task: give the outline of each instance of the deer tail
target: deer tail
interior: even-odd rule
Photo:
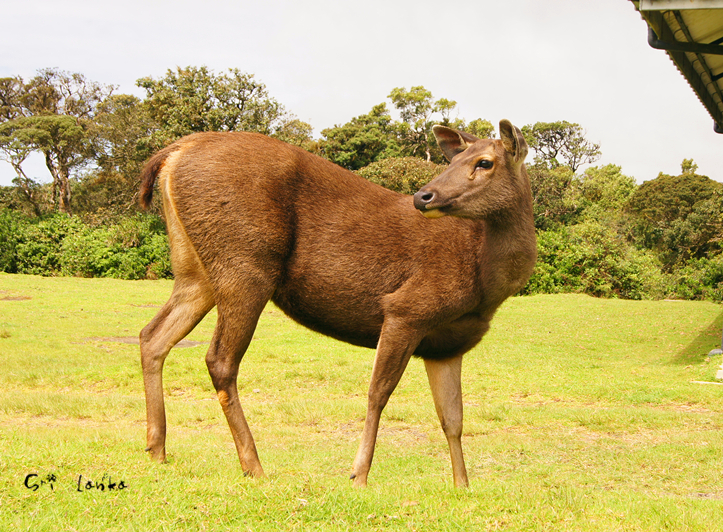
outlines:
[[[155,182],[160,171],[163,167],[169,155],[179,148],[175,144],[160,151],[151,157],[144,166],[140,175],[140,181],[139,202],[142,208],[147,209],[151,202],[153,194]]]

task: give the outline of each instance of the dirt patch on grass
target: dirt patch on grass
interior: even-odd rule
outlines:
[[[94,342],[106,342],[130,344],[139,345],[139,337],[92,337],[90,338],[86,338],[85,341]],[[180,348],[194,347],[202,345],[208,345],[209,342],[202,342],[187,340],[183,339],[173,347]]]
[[[23,295],[13,296],[10,295],[6,296],[0,296],[0,301],[21,301],[33,299],[29,296],[25,296]]]

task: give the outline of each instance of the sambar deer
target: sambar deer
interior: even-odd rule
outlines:
[[[455,486],[469,484],[461,446],[462,424],[461,357],[482,339],[499,304],[522,288],[531,273],[537,255],[530,186],[524,164],[528,148],[519,130],[506,120],[500,122],[500,140],[482,139],[438,125],[433,132],[451,165],[412,197],[387,190],[302,149],[253,133],[199,133],[183,138],[152,156],[142,172],[141,203],[148,207],[157,178],[162,196],[175,280],[170,299],[140,334],[147,413],[147,450],[154,459],[165,461],[166,424],[161,371],[169,350],[189,332],[216,305],[218,320],[205,361],[232,434],[244,473],[257,477],[264,474],[237,392],[237,371],[263,309],[270,300],[297,322],[336,339],[376,350],[368,395],[367,413],[351,476],[356,486],[366,486],[382,412],[413,354],[424,360],[436,410],[449,445]]]

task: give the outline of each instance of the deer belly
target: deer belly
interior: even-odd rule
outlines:
[[[380,304],[369,294],[362,294],[339,285],[309,288],[297,286],[283,286],[279,288],[272,299],[274,303],[290,317],[299,323],[315,331],[345,342],[365,347],[375,348],[378,342],[383,320]]]

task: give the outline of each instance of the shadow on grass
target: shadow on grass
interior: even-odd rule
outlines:
[[[702,356],[707,355],[712,349],[721,349],[721,340],[723,325],[723,309],[717,317],[704,328],[700,332],[698,336],[675,356],[671,361],[672,364],[688,365],[692,362],[700,362]]]

